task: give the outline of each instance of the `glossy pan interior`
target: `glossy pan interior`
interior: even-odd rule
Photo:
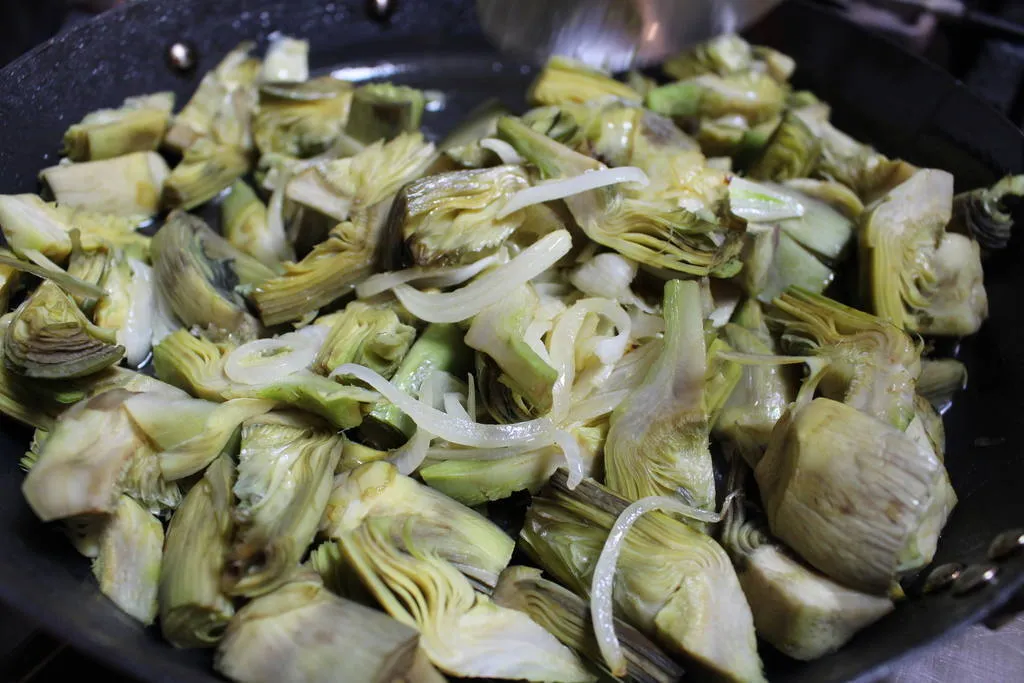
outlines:
[[[273,29],[310,39],[314,67],[348,67],[347,77],[381,76],[423,87],[443,89],[449,96],[446,110],[428,116],[427,130],[438,135],[484,98],[496,95],[518,110],[532,73],[528,66],[501,60],[481,38],[470,2],[453,0],[399,0],[393,17],[382,23],[367,16],[364,1],[150,0],[126,5],[37,48],[0,72],[0,193],[36,191],[36,171],[56,161],[63,130],[86,113],[139,93],[170,89],[186,99],[202,74],[241,39],[264,41]],[[782,5],[750,31],[750,37],[794,55],[799,65],[796,81],[831,103],[837,124],[893,155],[954,172],[961,189],[989,183],[1002,173],[1024,171],[1024,135],[945,74],[898,48],[808,3],[792,1]],[[1020,428],[1024,404],[1024,274],[1019,234],[1008,250],[986,264],[992,315],[979,334],[961,345],[970,370],[970,385],[947,415],[948,469],[960,498],[939,548],[938,561],[982,562],[990,540],[1003,529],[1024,526],[1024,431]],[[143,630],[98,593],[85,562],[55,529],[39,524],[21,498],[18,459],[27,446],[27,432],[5,419],[0,422],[0,598],[76,646],[147,681],[194,682],[220,680],[211,672],[209,652],[176,651],[162,641],[156,629]],[[762,650],[771,680],[827,682],[876,679],[894,661],[993,612],[1024,584],[1024,556],[1003,562],[996,582],[961,598],[943,594],[911,599],[837,654],[800,666]],[[199,58],[196,72],[175,74],[165,62],[165,47],[180,39],[194,44]]]

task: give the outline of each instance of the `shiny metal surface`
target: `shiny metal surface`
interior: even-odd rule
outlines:
[[[477,11],[483,31],[501,50],[514,57],[539,64],[552,54],[571,57],[592,65],[617,71],[655,63],[684,48],[721,32],[741,30],[778,4],[779,0],[515,0],[477,0]]]

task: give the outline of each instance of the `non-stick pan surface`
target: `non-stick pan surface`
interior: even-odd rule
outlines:
[[[444,91],[448,96],[446,109],[428,116],[427,130],[437,136],[479,102],[495,95],[519,110],[532,69],[498,57],[480,36],[471,2],[451,0],[398,0],[394,15],[383,24],[367,15],[363,1],[150,0],[126,5],[37,48],[0,72],[0,193],[36,191],[36,171],[57,161],[63,130],[91,110],[116,104],[127,96],[172,88],[184,102],[201,75],[242,39],[263,43],[274,30],[310,39],[313,67],[346,68],[345,77],[379,77]],[[799,66],[796,81],[831,103],[837,124],[890,154],[954,172],[961,189],[989,183],[1003,173],[1024,171],[1024,135],[997,113],[979,102],[947,75],[887,42],[805,2],[788,2],[750,31],[750,37],[794,55]],[[1019,234],[1009,249],[986,264],[991,316],[979,334],[965,342],[960,352],[970,368],[970,384],[947,415],[948,469],[960,500],[940,544],[937,562],[983,562],[990,539],[1007,528],[1024,526],[1024,281]],[[98,593],[87,566],[56,529],[39,523],[22,500],[18,459],[26,448],[28,433],[5,419],[0,424],[0,598],[68,642],[147,681],[201,682],[219,680],[211,671],[209,652],[173,650],[154,629],[143,630]],[[835,655],[801,666],[762,649],[771,680],[825,682],[875,679],[895,660],[992,613],[1024,584],[1024,556],[1001,563],[997,580],[959,598],[946,593],[910,599]],[[190,42],[199,58],[196,71],[183,75],[170,69],[164,56],[167,45],[182,40]]]

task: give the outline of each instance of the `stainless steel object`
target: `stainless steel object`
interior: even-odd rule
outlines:
[[[657,63],[674,53],[722,32],[740,31],[776,5],[781,0],[515,0],[477,0],[477,10],[484,33],[502,50],[515,57],[539,64],[555,54],[571,57],[594,66],[616,71]]]

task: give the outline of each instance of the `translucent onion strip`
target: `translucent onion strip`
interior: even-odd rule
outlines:
[[[482,258],[470,264],[450,267],[414,267],[403,270],[379,273],[368,277],[356,286],[356,294],[359,299],[368,298],[393,289],[397,286],[411,282],[421,282],[424,286],[443,287],[458,285],[474,277],[492,265],[503,264],[508,261],[507,251],[501,250],[496,253]]]
[[[150,266],[136,259],[127,259],[132,273],[132,294],[130,306],[124,326],[118,333],[118,342],[125,346],[127,363],[130,367],[137,368],[147,359],[151,348],[154,313],[156,306],[156,294],[153,273]]]
[[[520,191],[511,198],[495,218],[500,219],[528,206],[561,199],[608,186],[623,183],[635,183],[645,187],[649,184],[649,178],[643,170],[637,167],[624,166],[585,172],[570,178],[545,182]]]
[[[231,351],[225,359],[224,372],[229,379],[235,382],[251,385],[257,385],[269,383],[309,367],[314,361],[329,332],[325,326],[308,326],[298,331],[289,333],[276,338],[260,339],[249,342]]]
[[[635,522],[646,513],[654,511],[674,513],[703,522],[714,523],[720,521],[721,515],[694,508],[677,499],[664,496],[649,496],[641,499],[631,504],[619,515],[606,540],[594,570],[591,592],[591,615],[596,639],[604,660],[613,676],[622,677],[627,673],[627,663],[614,629],[613,612],[613,599],[614,577],[617,562],[625,537]],[[727,502],[723,509],[729,508]]]
[[[518,154],[513,146],[502,140],[495,138],[484,138],[479,141],[480,147],[491,151],[497,155],[503,164],[521,164],[525,162],[524,158]]]
[[[444,323],[460,322],[475,315],[487,307],[499,303],[508,292],[528,282],[551,267],[571,249],[572,243],[568,230],[558,230],[546,235],[507,263],[483,274],[462,288],[448,293],[433,293],[421,292],[405,284],[398,285],[393,289],[399,300],[411,314],[427,322]]]

